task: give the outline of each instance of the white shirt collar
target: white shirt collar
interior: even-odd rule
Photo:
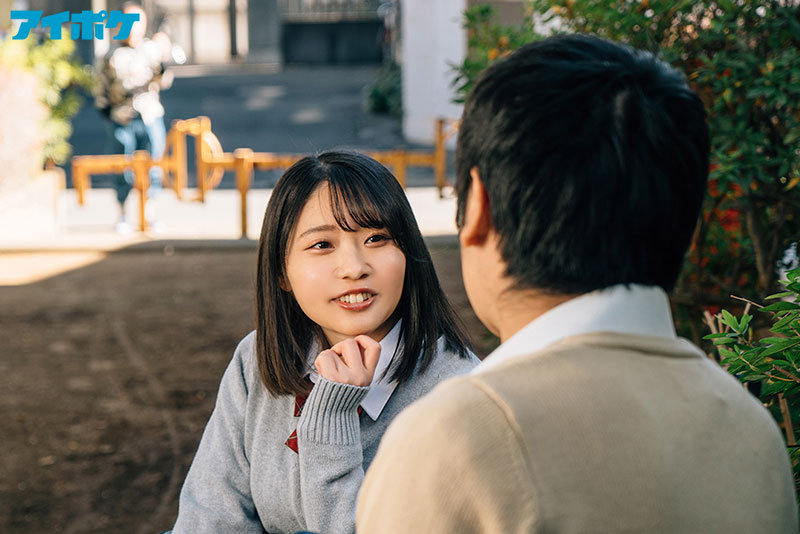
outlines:
[[[472,372],[479,373],[515,357],[531,354],[567,337],[595,332],[610,332],[671,338],[677,338],[667,295],[661,287],[633,284],[627,285],[622,284],[585,294],[558,305],[535,319],[520,330],[483,360]]]
[[[381,351],[378,362],[369,391],[360,404],[362,408],[373,420],[377,420],[386,404],[397,386],[397,381],[390,381],[390,377],[382,377],[385,371],[393,361],[397,346],[400,341],[400,333],[402,320],[399,320],[384,338],[380,341]],[[309,356],[311,364],[310,378],[312,382],[317,383],[319,375],[313,366],[313,362],[319,352],[318,347],[312,346]]]

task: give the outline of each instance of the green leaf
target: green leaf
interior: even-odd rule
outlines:
[[[750,373],[741,377],[740,380],[745,381],[758,381],[762,380],[767,377],[763,374],[757,373]]]
[[[708,340],[721,338],[725,337],[729,337],[729,333],[717,333],[715,334],[709,334],[703,337],[703,339]]]
[[[722,312],[722,322],[726,325],[735,330],[739,331],[739,326],[738,322],[734,316],[729,312],[723,308]]]
[[[762,308],[761,307],[761,311],[768,312],[774,312],[794,310],[800,310],[800,305],[795,303],[783,302],[778,302]]]
[[[783,343],[792,338],[782,337],[772,337],[764,337],[759,340],[763,346],[768,346],[777,343]]]
[[[768,347],[765,351],[761,353],[761,356],[764,357],[784,351],[789,348],[796,345],[800,344],[800,338],[796,339],[786,339],[784,343],[775,343]]]
[[[776,323],[773,326],[770,330],[771,332],[778,333],[782,329],[798,319],[799,313],[788,313]]]
[[[797,296],[797,294],[791,291],[788,291],[784,292],[778,293],[765,297],[765,299],[775,299],[787,297],[792,296]]]
[[[767,383],[767,385],[761,390],[761,396],[763,397],[772,395],[776,395],[784,392],[792,386],[792,383],[788,382],[778,381]]]
[[[739,329],[742,333],[746,332],[749,325],[753,318],[753,316],[749,314],[744,314],[746,315],[743,315],[739,323],[740,328]]]
[[[737,340],[732,338],[727,337],[725,338],[718,338],[713,340],[714,345],[725,345],[734,344],[738,341]]]
[[[738,358],[738,354],[736,352],[720,347],[717,349],[721,356],[728,358]]]

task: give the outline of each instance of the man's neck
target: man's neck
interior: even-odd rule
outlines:
[[[563,303],[580,296],[580,294],[561,294],[549,293],[534,289],[513,289],[509,288],[497,299],[496,318],[497,331],[501,342],[504,343],[511,337],[528,324],[548,311]]]

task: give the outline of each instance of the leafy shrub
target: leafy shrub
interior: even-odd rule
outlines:
[[[398,117],[402,115],[402,83],[401,70],[398,64],[394,61],[385,62],[378,74],[377,79],[368,87],[366,105],[367,110],[374,113],[385,113]]]
[[[739,319],[725,309],[713,320],[707,321],[713,332],[703,338],[713,341],[724,367],[741,381],[754,386],[750,388],[772,412],[775,419],[779,421],[785,434],[793,467],[796,487],[800,496],[800,449],[797,444],[792,417],[800,408],[800,268],[787,272],[787,279],[779,282],[786,286],[786,291],[771,295],[765,299],[783,299],[767,306],[750,303]],[[765,335],[758,335],[751,325],[754,316],[748,313],[750,305],[754,305],[760,312],[768,316],[771,326]]]
[[[643,49],[659,52],[666,61],[685,73],[691,86],[697,91],[707,107],[712,138],[712,163],[710,171],[709,192],[687,261],[672,300],[683,308],[675,313],[697,343],[700,339],[700,316],[707,307],[716,313],[732,293],[764,296],[776,289],[776,265],[789,245],[800,236],[800,42],[800,3],[795,0],[718,0],[714,1],[662,0],[533,0],[526,2],[527,20],[518,27],[505,27],[493,23],[492,8],[478,5],[465,11],[469,50],[465,61],[457,67],[455,82],[462,101],[483,68],[522,45],[554,31],[590,32]]]
[[[78,89],[91,87],[93,80],[91,72],[80,65],[74,58],[75,43],[65,36],[58,40],[46,39],[40,42],[37,36],[32,36],[24,40],[13,40],[9,34],[4,40],[0,39],[0,65],[25,69],[35,74],[41,87],[39,94],[42,102],[48,108],[49,112],[42,126],[45,137],[42,149],[42,161],[49,160],[58,164],[64,164],[72,153],[68,140],[72,132],[70,121],[82,105]]]

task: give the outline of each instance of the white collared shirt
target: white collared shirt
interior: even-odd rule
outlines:
[[[363,410],[371,417],[373,421],[377,419],[397,386],[397,381],[390,381],[389,377],[382,377],[385,371],[393,361],[397,346],[400,341],[400,332],[402,320],[399,320],[380,342],[381,351],[369,391],[360,404]],[[312,346],[309,356],[311,367],[309,375],[310,379],[313,383],[317,382],[319,375],[313,365],[314,360],[319,353],[318,347]]]
[[[512,336],[488,356],[473,370],[474,374],[490,369],[505,361],[536,352],[567,337],[596,332],[610,332],[671,338],[677,338],[667,294],[660,287],[635,284],[619,284],[608,288],[587,293],[556,306],[535,319]]]

